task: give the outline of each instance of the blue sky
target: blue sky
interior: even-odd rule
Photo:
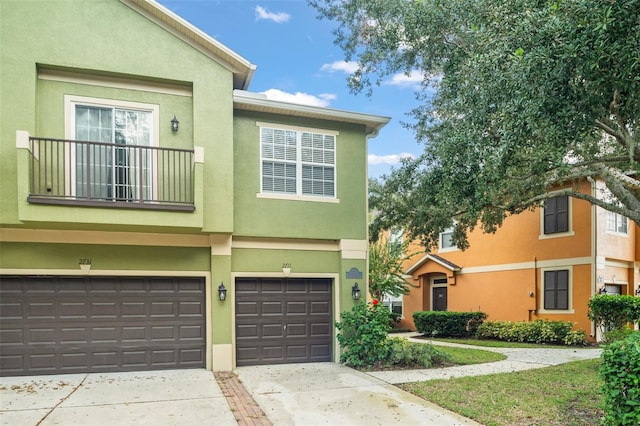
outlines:
[[[338,109],[391,117],[390,123],[385,126],[377,137],[369,141],[369,176],[377,177],[388,172],[392,166],[397,167],[399,156],[416,155],[422,151],[422,147],[416,143],[413,134],[401,126],[401,122],[410,120],[405,114],[417,105],[414,93],[419,82],[401,74],[385,80],[381,86],[374,88],[373,96],[367,97],[364,93],[356,95],[349,93],[347,78],[355,65],[344,62],[344,54],[333,42],[332,29],[336,27],[334,22],[317,19],[317,11],[309,6],[305,0],[220,0],[158,0],[161,4],[188,21],[257,66],[249,91],[264,93],[271,99],[315,105]]]

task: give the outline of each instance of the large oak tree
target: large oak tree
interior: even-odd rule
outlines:
[[[508,215],[539,206],[549,195],[549,188],[563,188],[561,192],[626,216],[640,226],[640,138],[638,131],[640,112],[640,0],[308,0],[322,17],[336,22],[335,39],[349,60],[358,62],[359,68],[347,81],[354,92],[368,91],[395,72],[420,73],[424,78],[418,95],[419,106],[412,111],[409,125],[425,148],[421,157],[408,161],[371,188],[371,206],[378,210],[372,236],[380,229],[400,225],[429,245],[437,242],[439,232],[455,223],[454,242],[463,249],[467,246],[466,234],[479,223],[486,232],[493,232]],[[577,184],[585,180],[605,182],[606,191],[587,194],[577,191]]]

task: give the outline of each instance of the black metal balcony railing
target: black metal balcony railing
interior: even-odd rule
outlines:
[[[194,211],[194,150],[69,140],[31,137],[30,191],[28,201],[32,203],[61,204],[178,210]]]

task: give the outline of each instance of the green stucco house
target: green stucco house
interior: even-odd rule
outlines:
[[[4,376],[184,368],[227,370],[242,365],[339,360],[334,321],[353,305],[352,288],[358,282],[364,293],[367,265],[367,141],[390,120],[385,117],[271,101],[248,90],[256,66],[164,7],[148,0],[55,1],[0,1],[0,373]]]

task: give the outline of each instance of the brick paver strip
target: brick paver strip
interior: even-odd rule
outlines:
[[[225,396],[233,414],[239,426],[274,426],[234,373],[230,372],[215,372],[214,375],[224,396]]]

